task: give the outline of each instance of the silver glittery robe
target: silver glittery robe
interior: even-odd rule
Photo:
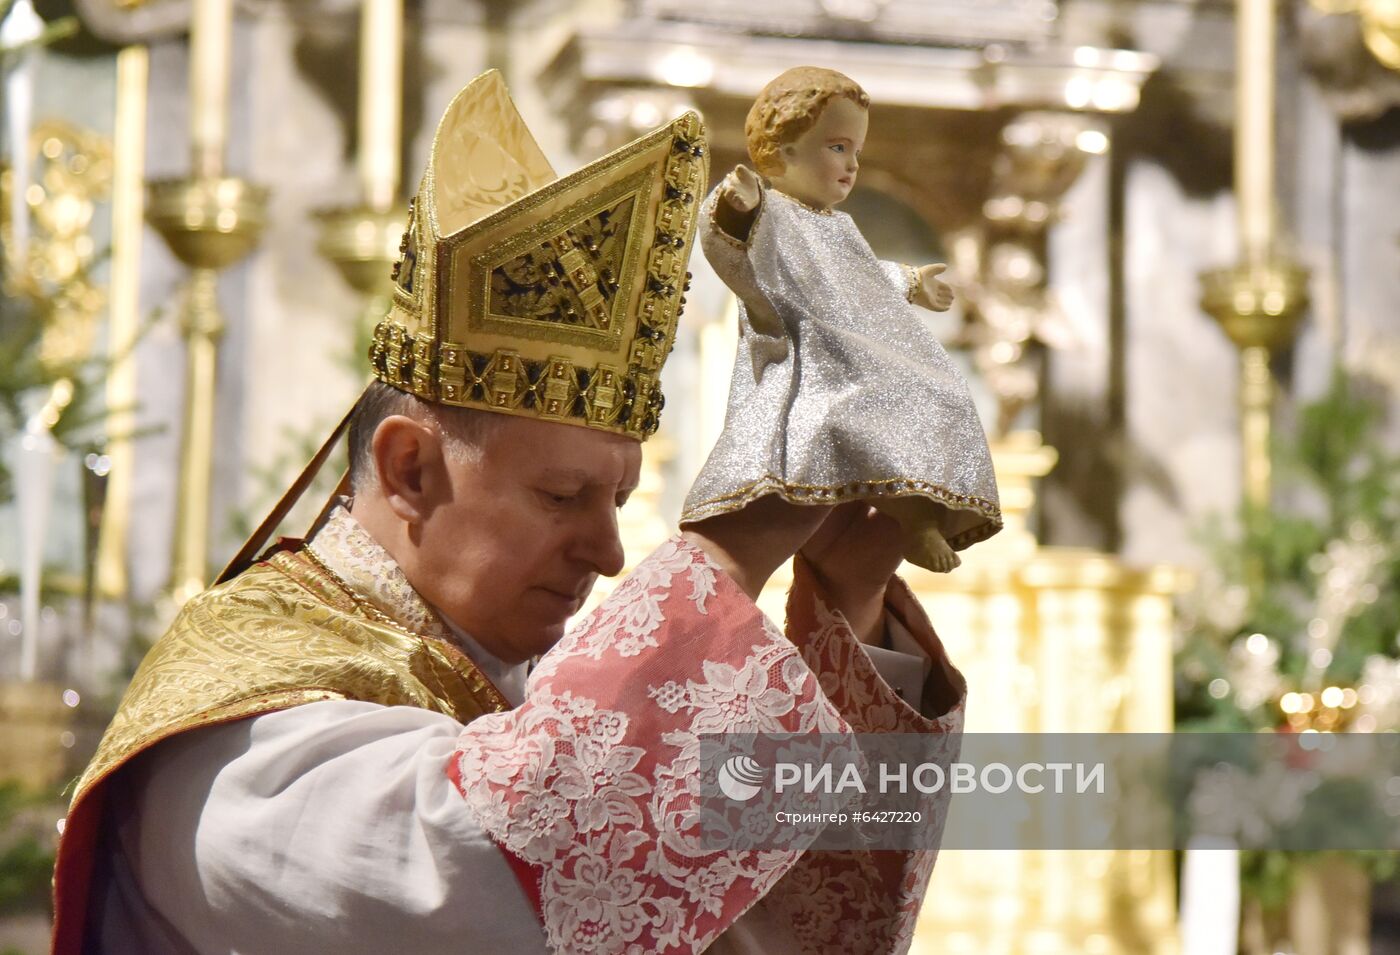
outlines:
[[[700,238],[708,261],[740,299],[740,338],[723,431],[684,503],[682,525],[737,509],[770,492],[797,503],[825,504],[860,499],[919,496],[931,502],[929,513],[953,549],[961,549],[994,534],[1002,526],[997,489],[985,434],[964,378],[908,299],[910,280],[903,265],[878,260],[848,214],[816,211],[774,190],[766,189],[746,243],[726,234],[713,219],[715,192],[703,205]]]

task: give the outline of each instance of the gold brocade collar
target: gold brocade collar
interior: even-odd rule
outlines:
[[[333,509],[322,526],[304,548],[304,553],[319,569],[335,581],[360,610],[371,618],[419,638],[447,644],[472,662],[483,685],[477,689],[485,693],[499,712],[510,709],[513,705],[491,680],[497,674],[456,637],[451,626],[417,592],[392,556],[372,538],[349,512],[347,499],[342,498]]]
[[[447,644],[472,663],[474,672],[469,680],[475,693],[483,693],[497,711],[511,710],[512,704],[491,679],[494,674],[477,659],[471,648],[464,646],[448,624],[413,587],[397,562],[350,514],[349,499],[341,499],[303,550],[310,561],[338,585],[365,616],[421,640],[432,640]]]

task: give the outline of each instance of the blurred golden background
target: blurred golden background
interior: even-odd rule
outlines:
[[[574,168],[690,107],[706,116],[716,176],[743,160],[742,118],[758,89],[786,67],[811,63],[846,71],[872,95],[871,130],[850,212],[882,258],[948,262],[959,303],[928,320],[967,372],[992,441],[1009,528],[948,577],[910,576],[970,685],[970,732],[1392,731],[1400,726],[1400,509],[1395,505],[1400,359],[1400,9],[1392,0],[704,0],[6,0],[4,7],[3,297],[0,337],[0,951],[46,950],[47,869],[63,813],[62,789],[86,760],[137,660],[180,602],[199,591],[308,459],[363,385],[368,327],[379,314],[433,121],[457,88],[486,68],[499,68],[555,168]],[[944,852],[913,951],[986,955],[1247,955],[1400,953],[1400,896],[1390,887],[1393,854],[1294,856],[1223,849],[1179,852]],[[733,298],[697,254],[695,285],[667,373],[667,411],[624,525],[631,561],[669,535],[685,491],[720,429],[737,328]],[[779,614],[784,581],[776,580],[764,608]],[[1400,784],[1380,802],[1400,815]]]

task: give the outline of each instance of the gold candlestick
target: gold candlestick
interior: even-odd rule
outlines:
[[[1236,40],[1237,68],[1234,143],[1236,201],[1238,206],[1240,255],[1238,266],[1202,272],[1202,307],[1217,320],[1241,353],[1240,409],[1244,500],[1255,507],[1267,506],[1270,495],[1270,440],[1274,384],[1270,366],[1270,353],[1292,342],[1298,319],[1307,301],[1307,271],[1278,252],[1274,201],[1276,0],[1239,0]]]
[[[205,587],[209,531],[209,511],[216,385],[217,343],[225,325],[217,304],[218,272],[243,258],[255,245],[264,223],[265,190],[235,178],[165,180],[151,184],[148,218],[180,260],[193,269],[181,317],[181,326],[187,342],[185,412],[182,434],[180,478],[172,572],[171,595],[177,606]]]
[[[1256,508],[1268,505],[1271,479],[1270,448],[1274,385],[1269,356],[1293,340],[1301,310],[1307,304],[1307,271],[1297,265],[1277,259],[1257,266],[1245,265],[1202,273],[1202,307],[1216,319],[1241,353],[1240,403],[1244,500]]]
[[[217,303],[218,272],[243,258],[253,248],[264,224],[265,189],[224,175],[233,23],[232,0],[194,0],[190,39],[190,115],[192,175],[187,179],[151,182],[147,216],[177,257],[193,270],[181,314],[181,326],[187,345],[183,423],[176,524],[170,596],[177,606],[204,589],[208,551],[218,341],[225,325]]]

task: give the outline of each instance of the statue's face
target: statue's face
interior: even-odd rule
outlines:
[[[770,178],[774,187],[816,208],[831,208],[845,199],[855,184],[859,166],[859,158],[868,130],[868,111],[846,97],[835,97],[829,100],[815,124],[794,141],[781,147],[780,153],[784,166],[783,172]]]

